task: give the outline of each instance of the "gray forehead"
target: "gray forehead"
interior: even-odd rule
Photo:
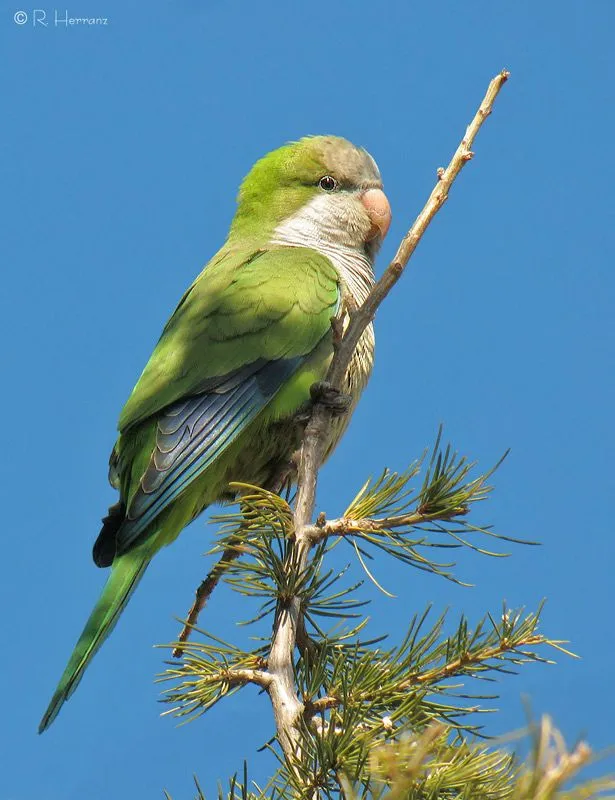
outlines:
[[[337,177],[345,182],[358,185],[382,185],[380,172],[374,158],[364,149],[356,146],[345,140],[328,140],[323,143],[323,154],[325,164]]]

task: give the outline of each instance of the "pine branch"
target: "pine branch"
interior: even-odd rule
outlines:
[[[170,662],[166,671],[158,678],[157,682],[173,681],[175,685],[165,691],[163,701],[174,706],[165,713],[192,719],[202,714],[214,705],[223,697],[249,684],[253,684],[265,690],[269,688],[272,679],[266,670],[266,663],[258,654],[245,652],[201,630],[210,641],[189,642],[183,645],[183,658],[180,664]]]
[[[541,721],[530,725],[532,748],[529,758],[521,764],[506,751],[462,740],[450,742],[447,730],[441,726],[432,726],[420,734],[399,742],[385,743],[373,749],[370,755],[370,796],[382,800],[438,800],[445,796],[465,797],[478,800],[583,800],[600,797],[615,789],[615,781],[612,776],[586,781],[567,791],[563,786],[596,758],[590,747],[582,740],[570,751],[549,717],[544,716]],[[345,792],[348,800],[356,800],[360,794],[351,788]]]
[[[580,741],[570,750],[548,716],[530,724],[528,730],[514,735],[515,740],[530,736],[531,748],[528,758],[521,763],[507,748],[473,741],[437,722],[404,737],[385,739],[365,750],[355,739],[355,747],[339,727],[322,725],[320,736],[307,745],[309,758],[298,774],[289,771],[284,763],[265,787],[250,789],[245,763],[241,782],[235,774],[228,782],[228,790],[219,785],[218,800],[285,800],[291,796],[304,798],[321,795],[330,800],[410,800],[442,800],[446,798],[476,800],[612,800],[615,789],[615,776],[610,775],[583,781],[570,788],[564,787],[585,768],[599,759],[586,742]],[[340,740],[348,758],[341,762],[334,755]],[[195,776],[196,800],[205,800],[205,796]],[[165,791],[165,800],[172,800],[171,795]]]
[[[417,511],[406,514],[391,517],[354,519],[347,517],[327,521],[322,524],[308,528],[308,534],[314,543],[333,536],[345,536],[357,533],[372,533],[392,530],[398,528],[411,528],[430,521],[446,521],[451,520],[459,516],[466,515],[470,510],[466,507],[457,507],[443,514],[427,514]]]
[[[326,380],[334,387],[340,389],[345,374],[360,337],[384,299],[401,276],[412,254],[435,215],[447,199],[450,188],[463,167],[473,156],[471,148],[478,131],[491,111],[498,94],[509,76],[509,72],[503,71],[491,81],[477,112],[447,168],[438,172],[438,182],[421,213],[400,244],[394,258],[361,307],[351,313],[348,327],[338,343]],[[279,741],[287,758],[294,762],[300,755],[300,739],[297,724],[304,709],[294,686],[293,652],[296,644],[301,612],[301,599],[295,596],[290,602],[278,604],[276,624],[268,661],[268,668],[274,679],[269,689]],[[308,528],[314,512],[317,474],[324,455],[325,437],[331,421],[331,412],[321,403],[316,403],[305,431],[298,468],[297,494],[294,517],[295,545],[294,566],[304,572],[309,559],[310,543]]]
[[[400,724],[414,726],[417,717],[424,714],[422,704],[427,692],[443,695],[450,694],[453,687],[443,684],[453,678],[484,677],[487,672],[509,672],[511,667],[529,662],[554,663],[534,652],[534,648],[548,646],[572,656],[563,646],[564,642],[547,638],[537,631],[541,611],[523,616],[521,611],[512,612],[504,609],[500,624],[489,615],[471,631],[463,617],[455,634],[438,643],[438,638],[444,624],[444,614],[426,634],[419,635],[427,616],[413,620],[405,639],[400,646],[389,651],[366,651],[350,659],[347,653],[339,655],[329,675],[319,683],[329,685],[327,695],[313,699],[304,692],[304,715],[307,719],[345,705],[365,707],[364,716],[379,720],[386,712]],[[451,716],[485,710],[478,707],[468,708],[447,706],[443,708],[449,721]],[[430,702],[428,717],[437,716],[438,708]],[[409,712],[413,718],[402,722]],[[412,703],[412,691],[417,701]],[[467,694],[469,699],[480,699]]]

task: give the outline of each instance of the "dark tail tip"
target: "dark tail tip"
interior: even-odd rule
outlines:
[[[116,544],[117,534],[125,518],[126,509],[123,503],[119,502],[109,508],[107,516],[102,519],[103,525],[93,548],[93,560],[98,567],[110,567],[116,555]]]
[[[40,722],[38,729],[38,733],[41,734],[45,732],[50,726],[58,715],[60,709],[66,699],[65,692],[54,694],[52,699]]]

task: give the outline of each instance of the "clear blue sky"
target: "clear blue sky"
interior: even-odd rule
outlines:
[[[280,2],[73,0],[68,16],[107,16],[107,27],[53,27],[54,6],[44,4],[51,26],[31,26],[32,8],[5,3],[0,18],[2,93],[3,409],[3,572],[1,582],[2,800],[158,797],[166,786],[176,799],[192,797],[191,774],[195,771],[208,790],[249,758],[255,777],[264,778],[272,762],[255,751],[272,733],[268,700],[252,691],[217,707],[207,718],[179,729],[161,711],[152,679],[164,657],[150,645],[171,640],[207,563],[201,556],[215,532],[202,518],[154,562],[120,624],[49,734],[38,738],[35,727],[105,576],[91,563],[91,546],[112,494],[105,476],[118,413],[176,300],[226,235],[238,183],[257,157],[285,141],[310,133],[339,133],[367,147],[379,162],[395,217],[381,267],[433,187],[436,168],[448,160],[492,75],[506,66],[513,76],[476,144],[476,159],[464,172],[397,289],[377,318],[378,361],[372,382],[339,450],[323,472],[318,507],[338,513],[368,474],[404,466],[432,442],[440,421],[457,447],[489,467],[509,445],[513,453],[496,477],[497,492],[478,518],[509,534],[540,540],[543,548],[517,548],[507,561],[463,555],[459,572],[477,586],[466,590],[418,573],[378,565],[396,599],[375,598],[371,631],[399,634],[410,615],[430,602],[476,619],[503,602],[531,607],[547,596],[544,632],[570,641],[583,660],[560,659],[555,667],[532,666],[502,683],[501,715],[487,721],[493,734],[522,725],[521,694],[529,694],[537,712],[550,711],[571,740],[584,731],[597,748],[613,743],[615,652],[613,646],[614,348],[613,101],[613,2],[417,3],[409,0]],[[209,629],[234,638],[233,621],[246,616],[239,600],[226,590],[212,603],[203,622]],[[23,26],[13,21],[20,9],[30,16]]]

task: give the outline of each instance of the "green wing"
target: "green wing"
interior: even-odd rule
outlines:
[[[152,355],[121,413],[118,428],[122,432],[153,415],[179,399],[206,391],[213,382],[259,360],[272,361],[309,354],[329,331],[331,318],[335,315],[339,302],[338,276],[329,260],[311,249],[286,247],[275,249],[241,250],[224,249],[209,264],[186,292],[166,326]]]
[[[153,523],[238,437],[298,371],[324,338],[331,335],[331,319],[339,308],[338,276],[329,260],[307,248],[281,248],[267,250],[222,252],[201,274],[181,300],[120,416],[120,435],[112,459],[125,514],[118,529],[108,536],[104,528],[95,547],[95,561],[104,565],[148,536]]]

